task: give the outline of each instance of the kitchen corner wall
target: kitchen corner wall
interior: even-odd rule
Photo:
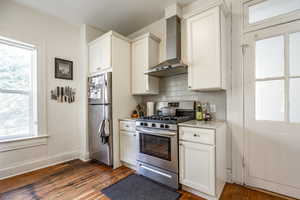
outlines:
[[[88,94],[87,78],[89,73],[88,64],[88,43],[105,33],[104,31],[86,24],[82,24],[80,28],[80,38],[81,60],[81,66],[82,66],[80,74],[81,74],[79,81],[80,83],[78,97],[81,99],[79,107],[78,106],[79,112],[78,119],[79,129],[81,136],[81,142],[80,159],[85,160],[83,161],[89,160],[88,137],[88,111],[87,103],[88,105],[87,98],[88,100],[87,92]]]
[[[214,117],[219,120],[226,120],[226,91],[206,92],[197,92],[188,90],[187,74],[172,77],[160,78],[160,91],[159,95],[147,96],[143,96],[143,102],[152,101],[171,101],[190,100],[204,102],[208,102],[216,105],[216,113],[212,113]],[[145,33],[150,32],[155,35],[161,39],[159,56],[161,61],[165,60],[166,51],[165,53],[166,46],[166,22],[164,18],[163,18],[127,36],[131,39],[139,36]],[[197,9],[198,6],[207,4],[208,1],[197,1],[193,4],[190,4],[184,9],[189,12],[194,9]],[[184,30],[184,25],[182,25],[182,59],[185,60],[186,56],[186,46],[184,38],[185,33]],[[202,77],[199,75],[199,79]]]

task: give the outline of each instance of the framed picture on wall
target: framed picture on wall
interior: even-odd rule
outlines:
[[[73,80],[73,61],[66,60],[58,58],[55,58],[55,78],[59,79],[72,80]]]

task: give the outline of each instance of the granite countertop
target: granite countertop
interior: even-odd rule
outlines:
[[[138,118],[133,118],[127,117],[129,118],[124,118],[118,120],[120,121],[136,121],[137,119]]]
[[[227,122],[225,121],[206,121],[208,122],[203,121],[191,120],[192,121],[182,122],[184,123],[179,123],[179,126],[184,126],[198,128],[212,129],[216,129],[222,125],[223,125]]]

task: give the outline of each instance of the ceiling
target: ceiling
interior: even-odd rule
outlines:
[[[114,30],[122,34],[127,35],[138,30],[143,27],[163,17],[164,15],[164,8],[176,2],[182,5],[187,4],[195,0],[13,0],[16,2],[31,7],[40,11],[60,18],[72,24],[80,24],[85,23],[99,28],[103,30]]]

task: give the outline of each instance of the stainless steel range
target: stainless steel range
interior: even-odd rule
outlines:
[[[160,102],[156,103],[156,115],[148,117],[143,117],[137,120],[136,125],[136,129],[138,137],[138,166],[137,170],[139,174],[143,175],[164,184],[177,189],[179,185],[178,178],[179,169],[178,156],[178,128],[177,124],[186,121],[194,119],[195,113],[195,103],[190,101],[184,102]]]

